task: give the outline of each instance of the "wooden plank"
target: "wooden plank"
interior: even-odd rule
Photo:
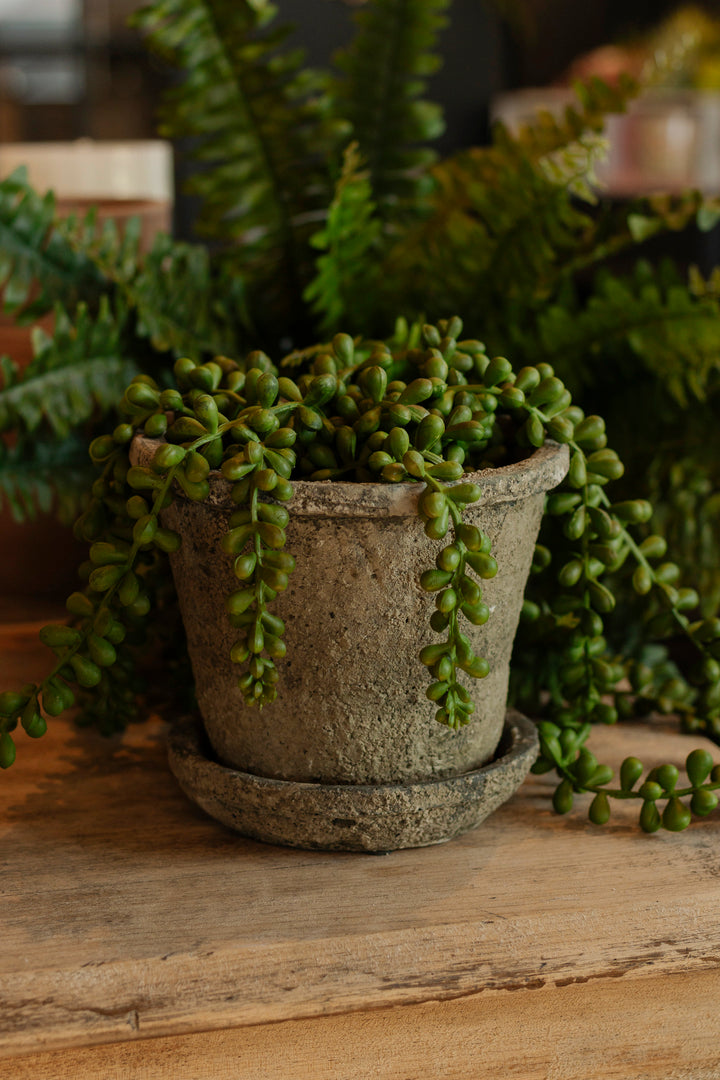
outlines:
[[[243,840],[207,818],[182,796],[165,764],[162,722],[156,718],[121,740],[106,740],[57,720],[43,741],[20,740],[18,764],[0,779],[4,794],[0,825],[0,892],[3,914],[3,947],[0,959],[0,1052],[5,1055],[281,1022],[500,993],[511,1031],[516,1004],[542,989],[545,999],[572,986],[633,984],[650,997],[662,998],[670,977],[693,975],[716,1003],[720,996],[720,823],[716,818],[697,823],[687,834],[640,834],[629,806],[621,805],[611,826],[598,830],[580,816],[557,818],[548,807],[552,780],[531,777],[518,795],[475,832],[444,846],[377,856],[289,851]],[[668,731],[629,726],[594,734],[595,752],[616,764],[633,751],[650,765],[682,758],[695,743]],[[14,685],[36,675],[41,656],[28,626],[0,635],[0,683]]]
[[[179,1080],[303,1080],[435,1080],[593,1080],[716,1080],[720,1073],[720,1023],[717,1010],[717,983],[711,971],[695,975],[673,975],[664,980],[662,994],[635,980],[602,981],[519,994],[493,990],[462,999],[236,1029],[199,1033],[15,1058],[3,1062],[3,1080]]]

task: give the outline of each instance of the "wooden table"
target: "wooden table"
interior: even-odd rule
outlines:
[[[549,809],[550,778],[533,778],[479,830],[447,845],[378,857],[284,850],[244,840],[208,819],[181,794],[165,763],[162,721],[153,719],[121,741],[107,740],[57,720],[43,741],[21,739],[17,765],[2,777],[0,864],[0,1075],[5,1080],[386,1080],[593,1080],[716,1080],[720,1075],[720,825],[717,815],[680,834],[641,835],[623,804],[608,827],[596,829],[581,814],[559,819]],[[597,731],[592,743],[600,756],[617,763],[631,751],[652,765],[670,757],[680,762],[693,743],[668,731],[628,727]],[[42,654],[30,623],[0,630],[0,684],[18,685],[37,673]]]

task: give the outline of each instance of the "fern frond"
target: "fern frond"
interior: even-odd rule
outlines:
[[[70,524],[77,516],[86,502],[88,490],[94,476],[94,471],[88,457],[86,440],[77,436],[72,436],[61,441],[40,437],[36,434],[30,438],[22,439],[11,448],[0,442],[0,506],[8,505],[14,520],[18,522],[35,519],[39,515],[54,512],[63,523]]]
[[[283,279],[284,292],[298,305],[310,270],[305,242],[330,198],[326,161],[334,155],[334,135],[325,119],[326,102],[322,99],[320,78],[304,67],[299,52],[282,50],[286,32],[270,27],[276,9],[264,0],[161,0],[140,11],[135,21],[146,36],[147,45],[187,72],[184,83],[168,92],[161,118],[161,132],[170,137],[195,139],[194,159],[202,165],[188,187],[203,200],[197,226],[208,235],[240,243],[243,266],[269,268]]]
[[[134,332],[139,338],[148,339],[156,352],[195,357],[240,353],[240,327],[249,322],[245,301],[244,281],[221,262],[214,262],[205,245],[178,242],[162,232],[156,235],[148,253],[140,253],[138,230],[131,219],[123,235],[119,236],[112,221],[107,222],[97,236],[86,235],[83,241],[108,280],[113,284],[118,302],[135,314]]]
[[[641,88],[638,82],[628,75],[622,74],[616,84],[609,85],[597,77],[574,85],[575,102],[567,105],[560,118],[548,110],[540,109],[531,121],[521,124],[512,134],[504,123],[497,121],[493,127],[493,147],[500,156],[522,157],[547,169],[550,177],[560,183],[577,175],[579,165],[585,157],[585,168],[590,170],[599,153],[603,151],[603,143],[598,141],[598,137],[603,135],[608,115],[623,113]]]
[[[5,382],[0,391],[0,431],[33,432],[43,425],[60,438],[65,438],[76,428],[94,415],[111,410],[120,399],[127,383],[137,372],[136,362],[123,353],[122,324],[111,311],[108,301],[103,297],[97,317],[91,316],[84,304],[78,307],[74,324],[60,304],[55,307],[55,328],[52,338],[38,330],[35,336],[36,355],[21,378],[15,368],[5,365]]]
[[[157,352],[196,357],[240,353],[239,327],[249,322],[242,279],[218,260],[214,260],[205,245],[177,242],[164,233],[157,233],[148,252],[141,252],[141,223],[139,218],[130,218],[121,233],[110,218],[98,230],[92,213],[82,220],[69,219],[63,226],[71,244],[89,254],[114,293],[114,303],[135,313],[134,333],[141,339],[148,339]]]
[[[0,289],[5,313],[14,314],[20,322],[29,323],[48,313],[56,301],[73,308],[80,300],[95,303],[105,284],[102,275],[86,253],[69,242],[62,226],[56,220],[55,200],[52,191],[41,197],[28,183],[26,169],[22,167],[0,182]]]
[[[371,182],[381,216],[393,218],[400,211],[416,210],[423,170],[434,158],[434,154],[424,145],[441,134],[444,126],[440,107],[421,98],[426,80],[441,64],[435,49],[439,32],[446,23],[444,15],[450,0],[372,0],[356,14],[357,33],[351,45],[336,57],[341,76],[334,85],[338,111],[352,124],[352,133],[369,168]]]
[[[410,298],[412,311],[425,310],[430,318],[445,310],[463,310],[478,325],[490,324],[484,332],[491,335],[495,324],[500,337],[507,333],[507,304],[519,299],[532,305],[550,297],[565,264],[581,251],[592,250],[596,228],[589,204],[595,200],[589,185],[595,160],[602,149],[596,134],[603,126],[606,108],[621,109],[635,86],[628,83],[615,90],[595,81],[583,89],[576,106],[568,107],[562,120],[544,112],[513,135],[502,124],[496,125],[494,145],[466,150],[438,164],[432,171],[435,187],[425,219],[405,233],[389,255],[388,276],[412,280],[412,267],[420,288]]]
[[[557,266],[557,288],[563,279],[569,279],[651,239],[672,232],[680,232],[693,225],[701,231],[710,231],[720,219],[720,200],[693,190],[677,195],[657,195],[626,201],[619,205],[611,203],[603,204],[599,211],[587,219],[587,226],[578,238],[576,252]]]
[[[554,301],[562,308],[561,290],[582,271],[655,235],[680,230],[692,222],[709,229],[717,218],[717,202],[693,193],[678,197],[654,196],[620,208],[604,205],[596,208],[589,182],[598,145],[594,132],[601,128],[606,109],[621,109],[635,85],[609,89],[597,80],[585,88],[579,106],[568,109],[563,120],[544,113],[514,136],[499,125],[493,146],[467,150],[437,165],[432,172],[436,187],[426,219],[404,233],[389,254],[385,278],[419,282],[416,292],[410,294],[404,309],[414,312],[424,309],[431,318],[446,310],[463,310],[482,330],[491,349],[510,349],[525,332],[530,333],[541,307]]]
[[[64,235],[76,251],[86,253],[101,273],[109,289],[113,283],[122,283],[133,279],[142,258],[141,249],[142,222],[139,216],[129,217],[121,230],[111,217],[99,223],[94,207],[83,218],[72,215],[59,224]]]
[[[369,175],[358,151],[357,142],[347,148],[325,227],[312,237],[311,244],[324,254],[318,256],[316,277],[306,289],[304,296],[320,319],[320,330],[323,335],[329,335],[337,331],[341,323],[348,328],[367,333],[370,314],[368,307],[377,286],[380,262],[374,255],[381,232],[381,224],[376,215]]]
[[[244,281],[224,265],[214,266],[205,246],[174,242],[169,236],[159,235],[136,276],[125,288],[124,295],[127,302],[137,310],[136,334],[149,339],[156,350],[197,359],[220,354],[239,355],[241,348],[241,327],[250,321],[246,310]]]
[[[413,315],[424,309],[430,319],[447,310],[463,310],[474,325],[483,326],[487,336],[496,322],[500,338],[507,333],[507,306],[515,297],[526,307],[547,298],[562,262],[577,251],[578,236],[592,226],[588,211],[575,204],[567,186],[551,182],[535,164],[521,156],[513,157],[483,149],[471,149],[443,162],[432,171],[436,182],[432,211],[425,220],[405,234],[389,253],[386,274],[391,289],[393,280],[418,284],[404,305]]]
[[[688,191],[677,195],[658,194],[635,200],[631,205],[627,217],[628,229],[634,241],[640,243],[663,232],[680,231],[693,222],[702,233],[712,230],[720,220],[720,198],[702,194],[698,191]]]
[[[631,277],[621,278],[606,271],[597,275],[593,293],[582,305],[572,306],[565,302],[550,305],[539,315],[537,345],[544,359],[549,359],[561,375],[567,374],[572,383],[597,377],[596,365],[616,365],[619,374],[630,356],[655,377],[678,404],[686,408],[689,398],[703,400],[711,377],[720,370],[720,303],[715,296],[693,296],[670,262],[656,268],[641,260]]]

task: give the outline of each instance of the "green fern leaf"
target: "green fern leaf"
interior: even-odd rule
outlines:
[[[21,167],[0,183],[0,288],[5,313],[15,314],[19,322],[31,322],[49,312],[56,301],[72,308],[79,300],[94,303],[104,287],[103,279],[97,268],[84,252],[73,247],[55,217],[55,200],[51,191],[42,197],[29,186],[25,169]]]
[[[427,78],[439,67],[440,61],[435,51],[438,35],[446,21],[443,14],[450,0],[372,0],[356,16],[357,32],[351,45],[338,55],[336,63],[341,73],[335,84],[336,106],[343,118],[350,121],[353,135],[368,166],[371,183],[381,215],[386,218],[397,217],[399,211],[417,210],[424,168],[434,159],[434,154],[424,145],[441,134],[444,126],[440,107],[420,98]]]
[[[403,233],[388,255],[383,280],[400,282],[397,293],[387,301],[415,315],[423,309],[431,319],[448,310],[462,310],[470,322],[481,327],[490,350],[512,350],[516,359],[531,363],[537,359],[537,318],[550,322],[565,305],[564,289],[583,271],[651,236],[683,229],[693,221],[706,223],[716,203],[693,192],[679,197],[655,196],[622,207],[590,205],[595,197],[588,184],[598,147],[596,132],[602,128],[606,109],[621,110],[636,87],[630,82],[614,89],[596,80],[582,90],[578,105],[568,109],[561,120],[545,113],[513,135],[501,125],[496,128],[494,145],[462,152],[432,169],[435,188],[426,218]]]
[[[503,154],[514,156],[519,152],[527,159],[537,163],[554,160],[558,168],[562,163],[563,157],[569,149],[571,153],[568,163],[571,177],[577,172],[577,154],[583,146],[593,156],[599,148],[595,136],[602,136],[609,115],[625,112],[629,103],[639,92],[640,84],[624,72],[615,84],[611,85],[598,78],[574,84],[575,102],[568,105],[559,118],[548,110],[539,110],[532,120],[519,126],[512,134],[502,122],[496,122],[493,131],[493,144]]]
[[[437,165],[432,171],[435,187],[425,219],[405,232],[389,255],[387,277],[418,283],[417,291],[408,296],[413,313],[424,309],[432,319],[444,311],[461,310],[491,338],[505,339],[501,347],[508,348],[508,304],[537,305],[549,299],[569,263],[598,244],[598,230],[588,202],[595,201],[588,182],[601,147],[596,136],[604,121],[606,108],[621,109],[634,89],[629,83],[611,91],[598,82],[587,87],[575,106],[567,109],[562,120],[544,112],[513,135],[502,125],[496,125],[494,143],[489,147],[469,149]]]
[[[62,231],[76,251],[87,253],[102,274],[108,285],[130,281],[136,275],[141,259],[142,220],[136,216],[128,218],[121,230],[111,217],[98,224],[95,207],[91,209],[82,219],[72,215],[60,224]]]
[[[704,400],[710,377],[720,369],[720,302],[713,296],[694,296],[684,284],[671,264],[667,262],[656,268],[641,260],[631,277],[619,278],[606,271],[597,275],[593,292],[583,305],[572,306],[566,302],[549,305],[538,318],[538,344],[544,359],[549,360],[562,376],[577,384],[595,379],[597,365],[601,363],[606,373],[626,370],[632,354],[649,373],[656,377],[678,404],[686,407],[690,398]]]
[[[373,257],[381,233],[381,224],[376,216],[369,175],[358,152],[357,143],[352,143],[347,149],[325,227],[314,235],[311,242],[322,254],[318,257],[316,277],[306,289],[304,296],[320,319],[320,329],[323,335],[333,334],[341,325],[359,332],[366,332],[369,318],[368,301],[376,290],[379,261]]]
[[[69,219],[64,225],[65,233],[75,248],[86,250],[114,293],[114,302],[135,313],[134,333],[140,338],[149,339],[156,352],[197,357],[222,353],[234,354],[240,351],[239,326],[248,322],[242,279],[229,272],[222,262],[213,259],[205,245],[176,242],[164,233],[157,234],[148,253],[140,251],[141,223],[139,218],[130,218],[121,233],[110,218],[98,231],[92,213],[80,221]]]
[[[281,282],[282,292],[297,308],[311,271],[306,240],[330,198],[326,161],[335,155],[335,133],[324,117],[326,104],[321,95],[321,79],[303,66],[301,54],[283,49],[286,31],[271,28],[275,8],[261,0],[164,0],[142,10],[135,19],[150,47],[188,72],[183,83],[169,92],[162,114],[162,132],[169,137],[191,137],[197,140],[193,156],[202,165],[188,187],[203,200],[197,226],[208,235],[241,243],[243,264],[266,281],[270,270]]]
[[[75,436],[59,441],[34,435],[30,438],[22,439],[12,448],[0,442],[0,507],[7,504],[15,521],[20,522],[36,519],[38,515],[54,512],[63,523],[69,524],[75,519],[85,503],[94,472],[88,456],[86,439]]]
[[[199,245],[177,243],[162,235],[157,238],[136,277],[127,284],[124,294],[127,302],[137,310],[136,332],[140,336],[149,338],[155,350],[196,358],[216,354],[237,355],[241,350],[241,325],[248,322],[245,304],[244,284],[238,276],[222,266],[213,266],[207,249]]]
[[[434,174],[436,184],[432,211],[423,222],[408,231],[390,252],[385,276],[389,284],[400,280],[408,294],[404,307],[414,314],[424,309],[431,319],[443,311],[463,310],[472,324],[483,327],[483,335],[491,335],[495,326],[501,339],[508,333],[507,306],[518,300],[525,306],[545,301],[551,292],[563,262],[577,253],[578,236],[591,226],[587,211],[575,204],[567,186],[551,181],[537,165],[519,154],[512,157],[490,148],[468,150],[435,167]]]
[[[55,329],[53,337],[44,343],[20,379],[15,371],[0,390],[0,431],[34,432],[43,425],[59,438],[66,438],[72,430],[96,414],[110,411],[121,397],[125,386],[137,371],[136,362],[122,353],[121,326],[110,311],[108,301],[103,299],[97,318],[93,318],[83,304],[78,307],[74,326],[63,308],[58,305],[55,310]]]

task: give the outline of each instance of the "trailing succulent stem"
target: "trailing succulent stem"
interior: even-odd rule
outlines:
[[[428,536],[444,538],[450,521],[453,532],[453,542],[442,548],[436,559],[436,568],[424,572],[420,579],[421,588],[437,593],[436,610],[430,618],[431,629],[447,635],[444,643],[426,646],[420,653],[420,660],[430,668],[435,680],[427,690],[427,697],[439,705],[435,720],[455,729],[469,722],[475,707],[469,692],[458,680],[459,669],[474,678],[482,678],[490,672],[487,660],[474,654],[469,640],[461,631],[459,620],[460,613],[474,625],[483,625],[489,617],[489,607],[483,603],[481,588],[468,572],[471,568],[481,578],[492,578],[497,572],[497,563],[490,553],[491,539],[475,526],[462,521],[462,510],[466,504],[478,501],[483,493],[476,483],[462,483],[446,486],[439,483],[425,465],[422,455],[418,455],[405,463],[426,481],[426,490],[420,501],[420,511],[425,520],[425,531]]]
[[[605,824],[610,818],[610,799],[642,801],[638,822],[645,832],[652,833],[663,827],[669,831],[683,831],[691,822],[693,814],[704,817],[717,808],[720,798],[716,793],[720,788],[720,766],[715,765],[711,754],[703,748],[694,749],[687,757],[685,767],[689,781],[687,785],[679,784],[680,774],[675,764],[667,764],[651,769],[640,786],[635,788],[645,770],[641,761],[635,757],[627,757],[620,768],[620,787],[609,787],[614,775],[608,766],[600,764],[592,753],[582,745],[588,733],[584,727],[576,730],[568,728],[562,729],[552,723],[540,722],[539,727],[542,755],[534,770],[539,773],[554,766],[561,780],[553,796],[553,809],[562,814],[571,811],[575,793],[588,793],[593,795],[588,812],[589,819],[596,824]],[[656,803],[665,801],[664,810],[660,811]],[[690,797],[689,806],[681,800]]]
[[[16,755],[12,733],[19,723],[32,738],[44,733],[47,720],[82,699],[82,717],[108,731],[120,729],[133,714],[137,685],[132,657],[166,570],[163,557],[177,550],[181,538],[162,524],[162,513],[177,497],[203,503],[209,496],[212,469],[231,485],[233,509],[221,545],[238,582],[226,602],[228,619],[239,635],[231,650],[245,702],[261,706],[274,701],[285,648],[283,622],[272,608],[277,595],[289,587],[296,559],[286,548],[295,480],[417,483],[419,517],[427,537],[439,545],[434,565],[421,573],[419,587],[436,598],[429,626],[442,640],[422,648],[419,659],[432,677],[427,690],[437,721],[455,729],[471,721],[474,700],[468,682],[488,675],[488,661],[475,654],[462,624],[483,625],[490,616],[480,583],[498,573],[489,537],[464,517],[464,509],[483,497],[475,472],[525,457],[549,437],[569,447],[571,467],[563,485],[548,497],[546,515],[555,561],[544,541],[537,545],[534,576],[524,607],[526,644],[543,643],[546,683],[529,687],[537,703],[547,690],[549,701],[539,725],[542,752],[534,771],[558,771],[555,809],[569,810],[574,792],[592,792],[591,821],[607,820],[611,798],[642,800],[641,825],[645,830],[685,828],[692,813],[707,814],[716,806],[720,773],[705,750],[694,751],[687,760],[689,786],[678,787],[678,771],[671,764],[652,770],[636,790],[643,768],[634,758],[624,763],[619,788],[609,787],[613,774],[584,747],[594,721],[612,723],[639,704],[683,711],[690,726],[713,731],[720,725],[720,619],[690,620],[699,597],[678,585],[679,570],[665,559],[663,538],[634,534],[652,513],[646,500],[612,500],[605,489],[624,472],[599,416],[586,416],[549,365],[525,366],[516,372],[504,357],[489,358],[481,341],[461,339],[462,322],[457,318],[422,327],[399,324],[393,342],[364,341],[339,332],[330,343],[290,354],[276,367],[263,352],[250,353],[242,363],[221,356],[204,363],[185,357],[174,362],[175,386],[162,389],[150,376],[135,375],[122,400],[120,424],[91,444],[91,457],[101,471],[75,533],[90,544],[89,560],[80,570],[87,585],[68,599],[72,625],[45,627],[40,636],[57,657],[43,681],[0,695],[0,765],[9,766]],[[614,606],[613,584],[626,576],[638,597],[650,599],[650,630],[657,636],[679,632],[690,643],[687,679],[677,669],[655,697],[642,664],[611,655],[603,627]],[[130,465],[128,448],[136,430],[158,442],[150,465]],[[550,572],[556,577],[551,601],[535,595],[534,582]],[[662,816],[655,804],[667,800]]]

